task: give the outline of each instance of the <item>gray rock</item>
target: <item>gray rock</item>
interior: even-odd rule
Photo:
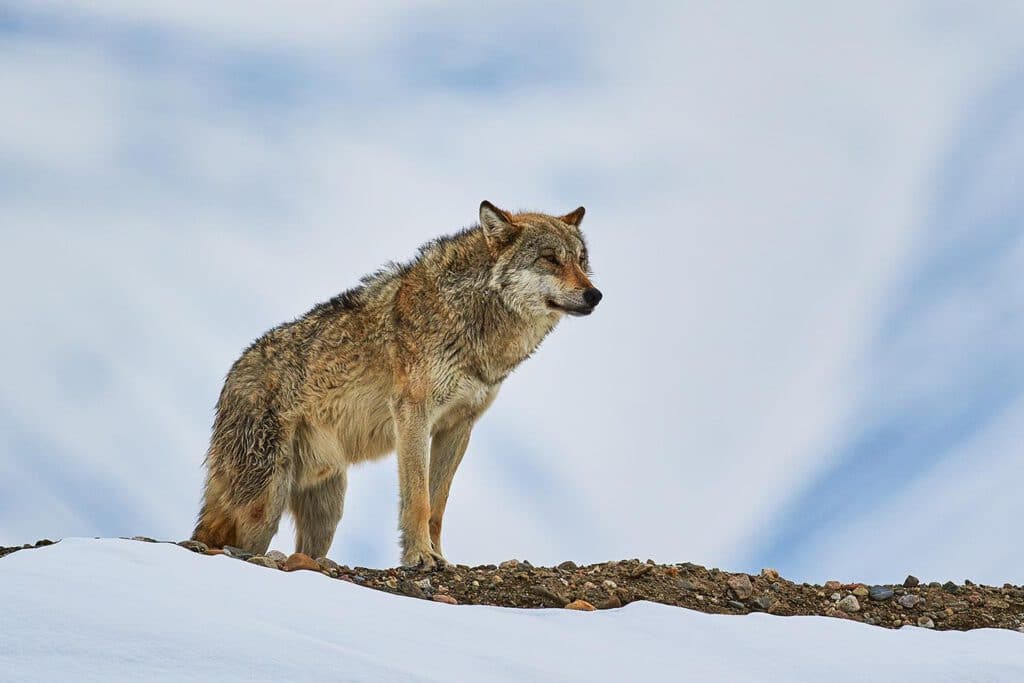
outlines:
[[[755,608],[764,611],[768,611],[774,603],[774,599],[769,596],[760,596],[753,598],[750,602]]]
[[[241,560],[246,561],[255,555],[255,554],[236,547],[227,545],[223,547],[224,553],[230,557]]]
[[[573,571],[578,569],[578,565],[574,561],[568,560],[557,565],[558,569],[569,571]]]
[[[919,627],[931,629],[935,627],[935,625],[932,619],[926,616],[922,616],[917,619],[917,624]]]
[[[564,596],[541,585],[538,585],[531,588],[531,592],[535,595],[559,607],[564,607],[572,601]]]
[[[952,594],[956,594],[960,593],[961,589],[960,587],[951,581],[947,581],[946,583],[941,586],[943,590]]]
[[[748,608],[742,602],[735,600],[730,600],[726,603],[731,607],[738,609],[745,610]]]
[[[751,596],[753,589],[749,576],[745,574],[739,574],[730,577],[727,582],[730,588],[738,599],[745,600]]]
[[[200,553],[204,553],[208,550],[208,546],[202,542],[194,540],[182,540],[178,545],[194,552]]]
[[[320,557],[316,558],[316,562],[325,570],[332,570],[337,573],[340,569],[340,566],[334,561],[326,557]]]
[[[877,585],[869,587],[869,599],[877,601],[885,601],[891,599],[894,595],[894,591],[888,587]]]
[[[904,581],[903,584],[904,587],[916,587],[920,584],[920,580],[916,576],[908,575]]]
[[[839,609],[849,613],[852,613],[860,611],[860,606],[859,602],[855,596],[851,594],[841,599],[838,604]]]
[[[264,555],[269,558],[280,564],[286,561],[288,556],[282,552],[277,550],[272,550],[264,554]]]
[[[908,594],[900,597],[897,601],[901,607],[908,609],[912,609],[922,601],[922,600],[918,595]]]

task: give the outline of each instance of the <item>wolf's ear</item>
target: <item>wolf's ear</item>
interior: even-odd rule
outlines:
[[[513,225],[509,214],[486,200],[481,203],[479,212],[480,224],[489,248],[493,251],[499,250],[514,239],[518,231],[517,227]]]
[[[576,227],[580,225],[585,214],[585,208],[582,205],[572,212],[561,217],[560,220],[569,225]]]

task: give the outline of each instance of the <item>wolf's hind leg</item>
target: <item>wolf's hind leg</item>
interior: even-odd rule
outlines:
[[[277,532],[291,485],[291,471],[279,471],[274,473],[265,491],[255,500],[239,507],[237,511],[238,547],[261,555],[267,551],[274,536]]]
[[[294,517],[297,531],[296,550],[315,558],[325,556],[330,548],[336,529],[342,517],[347,483],[347,472],[342,470],[304,489],[292,491],[290,501],[290,509]]]

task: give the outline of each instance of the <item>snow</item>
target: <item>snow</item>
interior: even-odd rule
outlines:
[[[589,613],[564,610],[524,610],[474,606],[454,606],[388,595],[310,572],[282,573],[224,557],[204,557],[173,545],[109,539],[67,539],[53,546],[16,553],[0,560],[0,679],[23,681],[208,681],[477,681],[723,680],[734,681],[1024,681],[1024,635],[1006,630],[939,632],[910,627],[893,631],[842,620],[815,617],[717,616],[649,603],[634,603],[622,609]]]

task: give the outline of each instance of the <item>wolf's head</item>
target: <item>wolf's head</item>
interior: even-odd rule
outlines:
[[[509,214],[485,200],[480,207],[480,223],[488,248],[495,260],[491,282],[509,306],[524,315],[589,315],[601,299],[603,294],[591,283],[587,247],[579,227],[585,212],[583,206],[564,216],[529,213]]]

